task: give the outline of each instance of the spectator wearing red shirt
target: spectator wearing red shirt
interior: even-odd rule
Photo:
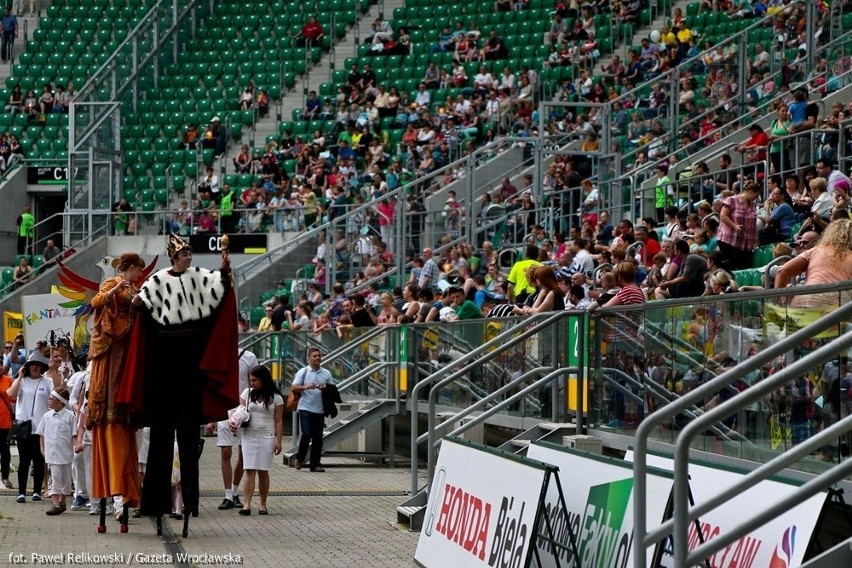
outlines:
[[[748,154],[746,159],[750,163],[765,162],[767,155],[767,150],[769,143],[769,138],[760,125],[754,124],[749,128],[750,138],[743,144],[737,146],[736,150]]]
[[[308,22],[303,27],[296,39],[297,46],[304,47],[309,43],[313,46],[318,46],[320,41],[324,36],[324,31],[322,27],[314,16],[311,16]]]
[[[648,229],[644,226],[638,224],[634,229],[634,235],[637,242],[643,243],[639,250],[639,255],[641,266],[651,267],[653,264],[653,259],[655,255],[661,251],[661,247],[659,243],[649,237]]]

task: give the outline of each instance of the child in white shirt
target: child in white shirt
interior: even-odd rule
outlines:
[[[48,400],[48,410],[42,417],[36,430],[36,434],[41,436],[40,445],[46,462],[50,468],[51,475],[49,494],[52,500],[52,507],[45,513],[50,516],[56,516],[66,511],[66,495],[71,494],[71,472],[74,455],[73,439],[77,430],[76,416],[67,407],[69,403],[69,393],[67,388],[59,387],[52,391]]]

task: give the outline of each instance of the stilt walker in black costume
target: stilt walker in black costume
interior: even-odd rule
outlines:
[[[145,282],[135,300],[140,313],[134,324],[125,372],[127,376],[119,396],[133,408],[137,423],[150,427],[150,443],[140,509],[142,516],[157,516],[158,534],[161,534],[161,517],[171,513],[171,475],[174,441],[177,436],[181,468],[181,486],[184,505],[182,535],[187,538],[189,517],[198,515],[199,489],[199,425],[226,419],[228,409],[239,405],[235,395],[238,381],[237,316],[227,248],[223,251],[220,270],[214,271],[192,266],[192,250],[188,243],[175,235],[170,235],[167,251],[173,267],[158,271]]]

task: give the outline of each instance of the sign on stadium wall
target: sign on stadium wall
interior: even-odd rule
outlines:
[[[68,185],[68,170],[67,166],[45,167],[28,166],[27,169],[27,182],[31,185]]]
[[[268,238],[267,234],[239,234],[229,234],[229,252],[233,254],[264,254],[268,249]],[[223,251],[222,240],[223,235],[219,234],[205,234],[203,235],[192,235],[188,237],[189,241],[194,253],[199,254],[219,254]]]
[[[545,507],[546,513],[555,524],[557,540],[567,543],[569,526],[575,536],[580,563],[576,563],[570,549],[551,549],[543,539],[537,543],[543,568],[562,566],[581,566],[585,568],[633,568],[633,473],[631,465],[623,461],[585,453],[553,444],[534,442],[527,450],[527,457],[548,463],[558,468],[558,475],[564,492],[567,517],[563,515],[554,483],[549,485]],[[647,480],[648,500],[646,525],[651,528],[661,525],[672,486],[672,473],[649,468]],[[653,546],[647,550],[647,560],[650,566],[654,551]]]
[[[486,567],[521,568],[529,565],[545,486],[554,469],[539,462],[460,440],[445,438],[442,443],[430,492],[425,519],[414,558],[419,567]]]
[[[791,508],[757,529],[717,552],[709,558],[711,568],[795,568],[801,564],[826,498],[825,494],[819,493]],[[796,492],[799,486],[796,482],[773,479],[763,481],[698,518],[700,530],[705,542],[723,534],[741,524],[749,513],[761,511],[771,504]],[[749,472],[705,463],[691,461],[689,465],[690,487],[696,506],[703,503],[742,479]],[[648,452],[647,466],[673,472],[674,460],[669,456]],[[694,522],[689,527],[689,550],[693,550],[702,544]],[[664,556],[662,566],[672,566],[672,556]],[[633,462],[633,451],[627,451],[625,461]]]

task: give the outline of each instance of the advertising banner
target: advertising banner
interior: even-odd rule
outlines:
[[[60,335],[73,334],[76,325],[75,308],[61,308],[60,304],[67,302],[67,298],[57,294],[42,294],[40,295],[27,295],[22,297],[21,302],[22,307],[23,327],[27,351],[35,349],[37,341],[49,340],[52,332],[57,339]]]
[[[23,318],[21,313],[16,312],[4,311],[4,341],[9,342],[13,342],[15,338],[18,334],[23,332]]]
[[[545,464],[452,438],[445,438],[442,442],[431,489],[424,522],[415,555],[415,563],[428,568],[501,567],[521,568],[528,565],[540,501],[550,468]]]
[[[552,444],[535,442],[528,447],[527,456],[556,466],[564,493],[567,518],[562,512],[555,483],[550,483],[546,500],[545,510],[555,528],[556,540],[567,546],[569,541],[568,526],[575,537],[580,562],[576,564],[570,549],[551,548],[541,537],[537,544],[543,568],[559,566],[581,566],[585,568],[631,568],[633,564],[633,473],[631,465],[623,461],[585,453]],[[654,528],[661,524],[672,485],[672,473],[648,468],[648,492],[647,527]],[[647,557],[650,565],[654,550],[650,547]]]
[[[719,551],[709,558],[710,568],[794,568],[800,566],[826,498],[825,494],[817,494]],[[759,512],[768,505],[795,492],[799,487],[793,481],[765,480],[697,519],[705,542],[741,524],[749,513]],[[696,505],[701,504],[742,479],[748,472],[710,464],[691,461],[689,466],[690,488]],[[674,462],[670,456],[648,453],[647,466],[673,472]],[[701,544],[694,522],[689,527],[689,549],[693,550]],[[672,556],[663,556],[663,567],[672,565]],[[628,450],[625,460],[633,461],[633,452]]]

